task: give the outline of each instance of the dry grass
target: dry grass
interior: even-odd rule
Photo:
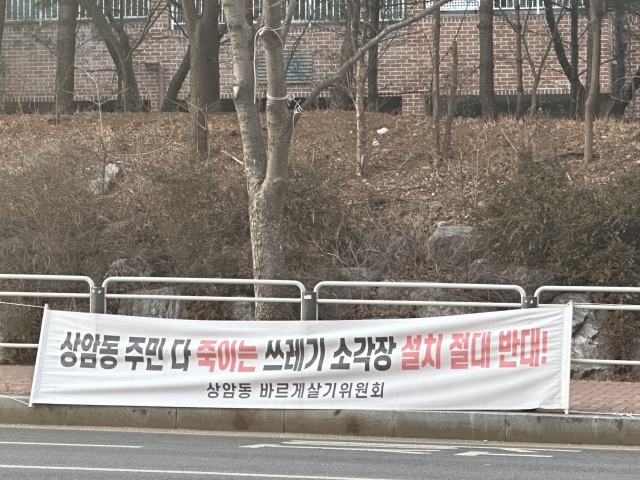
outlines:
[[[229,156],[243,159],[236,115],[221,114],[210,117],[210,154],[207,162],[192,164],[187,155],[189,120],[185,114],[104,114],[102,129],[96,113],[81,113],[66,123],[52,124],[43,115],[0,115],[0,196],[4,205],[0,217],[0,271],[8,273],[47,273],[88,275],[100,283],[109,264],[116,259],[136,255],[170,264],[171,274],[186,276],[248,277],[252,274],[246,211],[246,191],[242,167]],[[473,119],[455,120],[453,157],[438,168],[432,167],[431,118],[369,114],[367,119],[369,159],[364,180],[355,176],[355,121],[353,112],[311,111],[296,126],[291,150],[286,223],[286,255],[291,277],[301,278],[311,271],[339,267],[366,267],[374,269],[381,278],[444,281],[461,278],[456,272],[442,271],[425,250],[425,240],[438,225],[471,223],[473,210],[500,185],[511,181],[517,169],[517,152],[531,150],[535,159],[582,149],[582,124],[543,117],[526,125],[507,118],[489,125]],[[569,182],[599,191],[640,162],[640,124],[601,120],[596,124],[598,161],[586,166],[580,159],[564,161]],[[96,199],[87,190],[88,179],[102,160],[118,165],[124,173],[115,189]],[[192,316],[213,318],[222,314],[194,306]],[[384,126],[390,131],[382,136],[375,132]]]

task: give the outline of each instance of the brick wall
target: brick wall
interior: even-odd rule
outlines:
[[[49,102],[54,101],[56,22],[8,24],[4,33],[2,53],[4,68],[0,89],[5,101],[26,101]],[[431,18],[427,17],[382,44],[379,80],[380,94],[402,97],[404,114],[424,114],[424,95],[429,91],[431,82]],[[170,30],[168,16],[158,20],[136,53],[134,63],[141,94],[155,109],[159,103],[187,48],[187,43],[180,30]],[[81,71],[76,73],[76,100],[112,99],[118,94],[117,76],[106,48],[90,22],[82,22],[79,27],[76,62]],[[460,89],[462,94],[477,94],[479,49],[478,44],[477,15],[471,14],[442,14],[441,51],[443,56],[441,85],[446,89],[450,62],[449,48],[454,39],[458,40]],[[511,17],[496,14],[494,25],[495,85],[497,94],[516,95],[515,47],[515,33],[507,20]],[[313,55],[314,67],[313,82],[319,82],[336,69],[341,36],[337,28],[309,28],[299,40],[298,52]],[[538,94],[569,94],[569,86],[552,48],[546,62]],[[532,14],[527,21],[527,39],[533,61],[539,64],[549,41],[548,30],[543,16]],[[233,83],[229,43],[221,47],[221,89],[223,97],[230,98]],[[607,17],[603,24],[603,61],[611,58],[612,47],[611,22]],[[605,62],[601,69],[602,93],[610,90],[610,66]],[[637,45],[629,45],[632,55],[627,72],[635,72],[640,61]],[[304,97],[312,86],[291,84],[288,91],[299,97]],[[529,94],[533,79],[528,63],[525,58],[524,71],[525,91]],[[302,34],[302,27],[293,27],[290,33],[289,45]],[[559,25],[564,37],[568,39],[569,19],[565,17]],[[581,58],[586,57],[586,34],[581,39]],[[640,116],[640,101],[628,110]],[[637,32],[640,27],[638,19],[631,19],[631,25]],[[183,98],[188,92],[188,79],[182,93]],[[586,20],[582,18],[580,29],[586,28]],[[264,86],[259,86],[258,92],[264,95]],[[131,31],[135,35],[135,24],[130,24]],[[586,66],[581,62],[580,71]]]

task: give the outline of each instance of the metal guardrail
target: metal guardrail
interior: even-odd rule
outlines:
[[[11,274],[0,274],[0,280],[35,281],[75,282],[73,283],[82,282],[87,283],[89,287],[89,293],[63,292],[5,291],[0,291],[0,298],[4,298],[8,297],[15,298],[59,298],[82,299],[89,299],[91,304],[92,296],[91,292],[95,289],[95,285],[92,279],[86,276],[43,275]],[[15,343],[0,343],[0,348],[37,348],[39,344]],[[93,311],[91,305],[90,310]]]
[[[539,307],[544,308],[555,304],[543,304],[539,302],[540,296],[546,292],[571,292],[594,293],[627,293],[640,294],[640,288],[636,287],[596,287],[574,286],[544,286],[537,289],[534,295]],[[574,304],[574,308],[579,309],[595,310],[640,311],[640,305],[612,304],[590,304]],[[640,366],[640,361],[620,360],[584,359],[571,359],[572,363],[581,364],[609,365],[620,366]]]
[[[91,278],[83,276],[41,275],[22,275],[0,274],[0,280],[80,282],[88,283],[89,293],[64,292],[0,291],[0,298],[8,297],[25,298],[64,298],[89,299],[91,313],[105,313],[107,300],[130,299],[138,300],[149,299],[218,302],[256,302],[301,304],[301,321],[318,320],[318,306],[324,304],[410,306],[441,306],[483,308],[544,308],[555,304],[544,304],[539,302],[541,295],[546,292],[572,292],[625,293],[640,294],[640,287],[593,287],[571,286],[544,286],[537,289],[533,297],[528,297],[522,287],[514,285],[476,284],[421,282],[374,282],[324,281],[317,284],[312,292],[307,291],[301,282],[290,280],[271,280],[163,277],[111,277],[106,279],[100,287],[96,287]],[[509,291],[520,295],[520,303],[500,302],[389,300],[330,298],[320,298],[321,290],[335,287],[360,288],[445,289],[495,291]],[[300,298],[286,297],[242,297],[220,296],[129,294],[108,293],[109,286],[117,283],[212,284],[241,285],[268,285],[299,288]],[[610,304],[574,304],[574,308],[596,310],[640,311],[640,305]],[[626,366],[640,366],[640,360],[572,359],[572,363]],[[38,344],[0,343],[0,348],[37,348]]]
[[[109,277],[102,283],[103,309],[101,313],[106,312],[106,301],[110,299],[149,299],[195,301],[216,302],[286,303],[301,304],[301,320],[307,320],[305,296],[306,290],[304,285],[300,281],[282,280],[229,279],[211,278],[152,277]],[[108,293],[108,286],[115,283],[147,283],[212,284],[239,285],[266,285],[298,288],[301,296],[297,298],[275,297],[245,297],[211,296],[163,295],[129,294],[122,294]]]
[[[595,293],[631,293],[640,294],[640,288],[636,287],[595,287],[573,286],[544,286],[537,289],[534,296],[538,301],[538,306],[542,307],[554,304],[543,304],[539,303],[540,294],[547,292],[582,292],[586,293],[590,292]],[[574,304],[574,308],[593,310],[608,310],[631,311],[640,311],[640,305],[610,304]]]
[[[379,282],[323,281],[314,286],[314,292],[317,296],[316,303],[321,304],[381,305],[414,306],[450,306],[504,308],[528,308],[525,301],[526,295],[525,291],[521,286],[513,285],[469,284],[422,282]],[[342,299],[320,298],[321,289],[332,287],[373,287],[396,288],[435,289],[450,289],[511,291],[517,293],[521,299],[521,303],[487,302],[424,301],[401,300]],[[318,316],[316,311],[316,321]]]

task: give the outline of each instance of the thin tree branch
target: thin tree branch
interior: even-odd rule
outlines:
[[[435,9],[452,1],[453,0],[437,0],[430,7],[426,8],[417,14],[400,22],[390,25],[383,30],[375,37],[362,47],[347,61],[342,66],[334,75],[328,77],[317,85],[303,103],[301,108],[305,109],[312,104],[322,91],[331,86],[351,69],[352,66],[372,48],[383,40],[391,33],[412,24],[433,13]]]

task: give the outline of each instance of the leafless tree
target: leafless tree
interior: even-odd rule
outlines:
[[[580,0],[571,0],[571,33],[570,31],[571,61],[567,58],[564,41],[558,27],[559,21],[555,16],[554,9],[557,5],[555,0],[544,0],[545,14],[547,24],[553,40],[553,46],[559,63],[563,72],[569,81],[571,86],[571,116],[576,119],[581,109],[581,105],[585,90],[579,78],[578,62],[579,60],[579,12]],[[566,10],[564,3],[560,4],[560,19]]]
[[[263,0],[261,22],[257,29],[253,24],[250,6],[234,0],[222,0],[232,49],[234,80],[233,95],[237,113],[242,142],[249,200],[249,215],[253,260],[253,270],[255,279],[276,279],[284,276],[285,268],[282,240],[282,225],[291,138],[295,122],[299,119],[302,109],[296,109],[292,116],[287,109],[287,93],[284,68],[283,52],[286,39],[281,37],[281,5],[279,0]],[[387,26],[358,51],[336,71],[315,86],[300,108],[304,109],[312,105],[322,91],[333,85],[375,45],[397,30],[407,26],[431,14],[435,8],[452,0],[438,0],[435,4],[404,20]],[[255,97],[254,56],[254,39],[258,36],[265,48],[267,84],[266,125],[266,140],[263,136],[261,120]],[[256,318],[265,320],[283,318],[282,310],[274,303],[257,303]],[[269,286],[257,286],[255,290],[257,296],[270,296],[275,290]]]
[[[637,7],[633,9],[633,3],[623,0],[608,2],[608,6],[613,9],[614,15],[613,29],[615,44],[614,62],[612,64],[612,75],[611,102],[607,115],[611,117],[622,117],[627,107],[633,98],[635,90],[640,86],[639,69],[632,78],[627,78],[627,61],[630,50],[627,35],[628,35],[627,16],[637,14]]]
[[[161,111],[166,112],[170,112],[175,111],[178,107],[178,95],[190,70],[191,58],[190,47],[188,47],[181,63],[177,70],[172,77],[162,104]]]
[[[0,54],[2,50],[2,39],[4,31],[5,22],[6,10],[6,0],[0,0]]]
[[[442,155],[443,159],[447,159],[450,157],[452,149],[452,129],[457,100],[458,80],[458,44],[457,40],[453,40],[451,47],[451,54],[452,58],[451,63],[451,70],[449,76],[449,94],[447,100],[447,112],[445,124],[445,129],[443,142]]]
[[[75,109],[74,97],[75,75],[75,70],[74,65],[75,61],[77,20],[79,7],[78,0],[60,0],[59,6],[57,36],[57,59],[55,89],[56,109],[56,114],[71,114]]]
[[[593,159],[593,145],[594,139],[593,126],[598,103],[599,89],[599,80],[601,53],[601,28],[602,18],[604,14],[604,4],[603,0],[590,0],[588,12],[589,20],[589,33],[591,45],[587,68],[590,72],[590,79],[585,106],[585,115],[584,130],[585,136],[584,157],[585,163],[590,163]]]
[[[160,15],[165,11],[167,4],[166,0],[150,0],[145,17],[140,21],[130,25],[125,20],[125,9],[119,7],[124,5],[124,0],[79,0],[80,5],[84,8],[93,20],[97,29],[103,38],[114,63],[118,76],[119,96],[124,111],[141,111],[143,106],[138,87],[133,62],[133,54],[141,44]]]
[[[378,45],[375,45],[368,54],[368,61],[367,84],[368,92],[367,109],[374,112],[378,110],[379,106],[378,74],[379,68],[379,50]],[[369,0],[370,19],[366,26],[370,31],[367,38],[374,38],[379,31],[380,27],[381,0]]]
[[[479,87],[480,101],[482,109],[482,115],[485,120],[494,120],[496,115],[495,108],[494,69],[493,34],[493,0],[480,0],[479,13],[479,22],[478,26],[479,32],[480,65],[479,72]]]
[[[205,157],[208,153],[208,137],[207,114],[218,107],[220,98],[219,67],[219,55],[220,41],[218,29],[219,5],[217,0],[202,2],[202,12],[197,12],[195,0],[182,0],[182,9],[189,38],[190,46],[190,109],[192,120],[192,144],[195,155],[200,158]]]
[[[433,164],[436,168],[440,164],[442,157],[442,152],[440,134],[440,121],[441,117],[440,98],[440,35],[441,31],[440,8],[436,8],[433,13],[432,24],[432,41],[433,45],[432,58],[433,79],[432,84],[432,100],[433,112],[432,135],[434,146],[434,153]]]
[[[537,102],[538,98],[537,92],[542,76],[543,71],[553,43],[553,38],[551,35],[542,56],[537,64],[529,48],[527,39],[525,35],[522,42],[524,49],[526,58],[528,62],[533,78],[533,84],[531,90],[531,102],[528,114],[531,119],[536,115],[538,108]],[[526,29],[526,22],[525,24],[525,31]]]

